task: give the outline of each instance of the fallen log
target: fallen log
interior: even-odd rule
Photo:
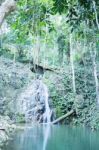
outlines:
[[[74,110],[71,110],[71,111],[60,117],[52,122],[52,124],[57,124],[59,122],[63,120],[74,113]]]
[[[1,128],[0,126],[0,129],[1,131],[5,131],[5,128]]]

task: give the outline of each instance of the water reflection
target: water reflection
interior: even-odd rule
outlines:
[[[51,125],[49,124],[45,125],[43,127],[44,132],[43,130],[44,134],[44,138],[43,145],[43,150],[46,150],[46,148],[50,134],[51,129]]]
[[[31,128],[26,127],[22,130],[17,132],[16,133],[14,136],[12,141],[9,141],[8,145],[4,147],[4,149],[2,150],[98,150],[99,148],[99,132],[93,132],[85,128],[74,127],[64,126],[55,126],[39,125],[35,125],[37,126],[29,127]]]

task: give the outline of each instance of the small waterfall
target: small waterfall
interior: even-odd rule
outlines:
[[[18,99],[19,102],[18,107],[18,111],[20,106],[20,112],[23,112],[25,114],[26,120],[26,121],[30,120],[31,121],[37,121],[45,123],[50,123],[51,119],[51,111],[49,106],[49,102],[48,102],[49,100],[48,89],[46,85],[45,85],[41,79],[36,79],[25,89],[24,90],[21,94]]]
[[[48,89],[46,85],[44,83],[43,85],[45,93],[45,109],[44,118],[44,122],[47,122],[47,125],[43,126],[44,128],[44,137],[43,146],[43,150],[46,150],[46,148],[48,141],[50,133],[50,129],[51,125],[50,127],[51,117],[51,112],[48,101],[49,97],[48,93]]]
[[[51,121],[51,113],[48,101],[49,96],[48,93],[48,89],[46,85],[44,84],[43,84],[45,95],[45,108],[44,121],[45,119],[47,123],[50,123]]]

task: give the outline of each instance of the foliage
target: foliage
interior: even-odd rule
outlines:
[[[84,0],[86,1],[81,0],[77,1],[78,0],[54,0],[54,10],[55,12],[59,12],[60,14],[65,13],[67,17],[65,18],[67,18],[66,21],[68,23],[70,23],[71,29],[71,31],[75,29],[75,27],[77,28],[80,24],[81,23],[84,21],[91,27],[93,26],[93,23],[91,22],[95,22],[94,23],[97,27],[97,24],[95,18],[96,12],[97,11],[98,13],[98,9],[99,5],[98,0],[90,0],[92,1]],[[95,5],[96,8],[95,7],[94,9],[94,3]],[[95,12],[95,8],[96,9],[96,10]]]
[[[18,123],[25,123],[26,122],[25,119],[25,115],[23,114],[18,114],[20,113],[16,114],[15,122]]]
[[[38,63],[49,67],[59,73],[57,75],[53,74],[47,73],[47,78],[45,74],[46,85],[48,84],[52,101],[52,106],[56,111],[57,118],[72,109],[76,109],[76,116],[74,116],[74,123],[82,123],[89,124],[92,126],[99,126],[98,122],[98,112],[96,108],[96,94],[94,72],[93,73],[94,67],[92,61],[91,53],[96,50],[96,60],[95,58],[97,69],[97,79],[98,77],[99,71],[97,68],[99,67],[99,58],[98,60],[99,52],[99,26],[98,22],[99,14],[98,10],[99,6],[99,1],[97,0],[49,0],[19,0],[17,4],[17,10],[12,15],[7,18],[7,30],[9,27],[9,31],[6,33],[2,33],[0,37],[0,54],[16,61],[24,62],[28,62],[33,59],[35,63]],[[73,58],[75,78],[76,90],[76,95],[74,95],[72,85],[72,81],[73,77],[72,75],[70,57],[71,59],[70,46],[73,52],[72,56]],[[24,121],[24,116],[18,113],[17,118],[17,122]],[[23,86],[24,82],[22,85],[14,82],[13,85],[14,86],[18,85]],[[72,34],[72,41],[70,44],[70,34]],[[6,112],[9,113],[8,107]],[[92,48],[91,45],[96,45]],[[1,81],[1,88],[3,84]],[[4,79],[5,81],[10,79]],[[92,115],[89,115],[91,111]]]
[[[86,53],[84,60],[85,64],[80,64],[82,63],[76,64],[75,65],[75,72],[76,90],[76,96],[74,97],[72,85],[72,78],[71,69],[70,71],[71,66],[69,65],[64,72],[61,72],[61,74],[52,76],[48,77],[47,76],[49,76],[49,74],[47,75],[46,73],[46,78],[46,79],[50,81],[46,81],[50,90],[50,94],[52,101],[52,107],[55,108],[56,113],[56,117],[59,117],[66,113],[72,109],[75,109],[76,113],[75,117],[74,115],[73,118],[72,123],[75,124],[79,124],[83,123],[84,124],[93,127],[91,128],[97,127],[98,129],[98,124],[94,126],[94,123],[95,125],[96,121],[94,121],[99,119],[98,115],[98,111],[96,107],[96,97],[95,84],[94,75],[92,74],[93,68],[90,66],[92,66],[92,62],[90,57],[89,56],[89,52],[88,54]]]

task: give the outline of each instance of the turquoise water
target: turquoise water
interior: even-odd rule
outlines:
[[[64,126],[60,126],[54,125],[56,126],[49,126],[51,127],[44,125],[36,125],[38,126],[29,127],[31,128],[24,127],[24,129],[16,132],[14,135],[12,140],[7,143],[9,144],[5,146],[3,150],[99,150],[99,132],[93,132],[88,129],[81,127],[74,127]]]

